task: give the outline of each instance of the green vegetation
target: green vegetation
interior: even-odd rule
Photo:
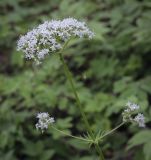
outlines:
[[[65,59],[72,72],[75,79],[75,85],[77,90],[85,112],[89,119],[91,126],[94,131],[105,130],[107,131],[121,123],[122,119],[121,113],[127,100],[132,100],[140,105],[142,111],[145,115],[147,123],[146,129],[141,129],[132,125],[124,126],[115,133],[105,139],[101,144],[104,153],[107,159],[118,160],[151,160],[151,132],[150,128],[151,112],[150,106],[151,98],[151,54],[151,4],[150,0],[61,0],[33,0],[29,1],[25,0],[1,0],[0,3],[0,68],[0,159],[5,160],[89,160],[96,159],[96,152],[92,149],[88,152],[87,144],[64,136],[55,131],[50,129],[44,134],[36,130],[35,125],[36,121],[35,117],[37,112],[46,112],[55,117],[57,127],[67,133],[73,133],[73,135],[80,135],[84,134],[84,125],[77,107],[73,93],[67,80],[64,74],[63,68],[57,55],[53,54],[37,69],[32,65],[32,62],[24,60],[21,53],[16,51],[16,42],[20,34],[23,34],[45,20],[58,19],[69,17],[73,17],[87,22],[90,27],[96,34],[95,38],[91,41],[85,40],[75,40],[70,43],[64,54]]]

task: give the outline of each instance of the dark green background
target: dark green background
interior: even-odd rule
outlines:
[[[0,160],[96,160],[96,154],[93,148],[89,149],[88,146],[77,141],[63,136],[50,129],[43,134],[35,129],[36,117],[36,112],[43,111],[49,112],[51,116],[55,117],[57,127],[67,132],[77,135],[85,133],[84,126],[72,92],[65,77],[61,64],[57,55],[53,54],[49,56],[37,70],[34,70],[32,63],[23,59],[23,54],[16,51],[16,42],[20,35],[25,33],[45,20],[60,19],[71,17],[86,21],[89,27],[94,31],[96,35],[94,39],[90,41],[86,40],[76,40],[71,42],[64,54],[66,61],[73,73],[75,80],[76,87],[85,111],[88,116],[89,120],[94,131],[102,130],[106,131],[114,127],[122,121],[121,113],[124,108],[125,103],[129,100],[138,103],[141,107],[141,111],[145,114],[147,123],[146,129],[141,129],[132,125],[127,125],[123,127],[111,136],[107,137],[102,143],[103,151],[107,160],[151,160],[151,138],[150,123],[151,111],[150,107],[151,99],[151,0],[0,0]]]

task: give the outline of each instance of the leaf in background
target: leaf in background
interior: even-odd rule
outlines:
[[[145,157],[145,160],[150,160],[151,158],[151,150],[150,152],[151,148],[151,139],[149,142],[145,143],[143,149]]]
[[[68,141],[69,145],[70,145],[78,150],[87,150],[88,148],[88,144],[82,141],[75,139],[69,139]]]
[[[100,40],[101,41],[105,41],[104,35],[108,33],[109,29],[102,24],[100,23],[102,22],[92,21],[89,23],[89,25],[91,29],[94,33],[95,34],[94,39]]]
[[[42,154],[41,154],[39,158],[43,160],[48,160],[52,159],[53,155],[54,157],[55,151],[56,150],[49,149],[48,150],[44,150]]]
[[[132,149],[130,148],[140,145],[142,145],[148,142],[151,142],[151,131],[147,130],[143,131],[142,131],[133,136],[129,141],[128,145],[128,149]]]

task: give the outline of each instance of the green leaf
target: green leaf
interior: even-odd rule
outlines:
[[[46,160],[50,160],[54,155],[55,154],[55,150],[47,149],[49,150],[44,150],[40,156],[40,159]]]
[[[75,139],[69,139],[68,141],[69,145],[70,145],[78,150],[81,150],[79,151],[84,150],[88,149],[88,144],[83,141],[82,141]]]
[[[151,150],[150,152],[151,148],[151,141],[150,141],[146,143],[143,148],[144,153],[145,157],[145,160],[150,160],[151,158]]]
[[[128,149],[132,149],[130,148],[134,147],[138,145],[141,145],[151,141],[151,131],[147,130],[143,131],[142,131],[138,133],[130,139],[128,145]]]

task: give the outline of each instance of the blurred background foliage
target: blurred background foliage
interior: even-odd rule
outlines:
[[[37,112],[47,111],[55,117],[57,127],[67,132],[71,132],[75,135],[83,134],[85,131],[79,112],[76,106],[75,100],[64,74],[61,64],[57,55],[53,54],[36,70],[31,62],[24,60],[22,54],[16,51],[16,42],[20,35],[23,34],[45,20],[58,19],[69,17],[73,17],[87,22],[90,28],[94,31],[96,35],[94,39],[90,41],[86,40],[85,41],[77,40],[70,43],[64,55],[67,62],[74,75],[76,86],[85,111],[88,116],[89,120],[94,131],[101,129],[106,131],[114,127],[122,121],[121,113],[126,102],[130,100],[139,104],[147,119],[147,129],[139,129],[135,126],[129,125],[123,127],[111,136],[105,139],[102,145],[106,159],[111,160],[151,160],[151,134],[149,121],[151,120],[151,111],[150,107],[151,101],[151,28],[151,0],[48,0],[0,0],[0,101],[0,160],[96,160],[96,154],[93,149],[89,149],[85,144],[63,136],[49,129],[44,135],[37,131],[34,126],[36,122],[35,116]]]

